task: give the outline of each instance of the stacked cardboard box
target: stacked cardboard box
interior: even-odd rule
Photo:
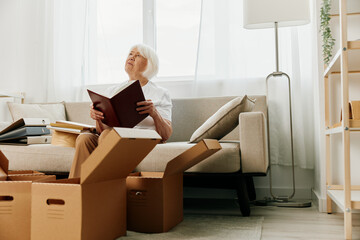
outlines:
[[[119,128],[115,128],[106,136],[102,142],[81,166],[81,177],[78,179],[71,179],[56,181],[45,183],[34,183],[32,195],[32,224],[31,233],[32,239],[40,240],[43,239],[68,239],[75,240],[80,239],[85,240],[92,239],[96,240],[103,239],[115,239],[120,236],[126,235],[126,178],[145,157],[160,141],[160,137],[154,130],[143,130]]]
[[[8,170],[9,161],[0,150],[0,239],[9,240],[30,239],[31,219],[31,190],[32,182],[38,182],[52,180],[56,180],[54,175],[49,176],[35,171],[16,171],[11,173]]]
[[[191,148],[181,154],[169,162],[166,167],[165,172],[143,172],[133,173],[127,179],[127,209],[128,219],[127,217],[128,230],[150,233],[159,233],[168,231],[183,220],[183,172],[221,149],[220,144],[215,140],[211,140],[207,139],[200,142]]]

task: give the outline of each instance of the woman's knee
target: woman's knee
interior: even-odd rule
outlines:
[[[99,137],[99,142],[100,144],[103,140],[109,133],[112,129],[113,128],[110,128],[103,130],[100,136]]]
[[[78,148],[82,146],[95,146],[96,148],[98,138],[99,137],[93,134],[87,133],[82,133],[84,134],[80,134],[76,139],[76,148]]]

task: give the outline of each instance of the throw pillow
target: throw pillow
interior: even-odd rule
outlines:
[[[51,122],[55,122],[57,120],[66,120],[66,118],[64,102],[59,103],[29,104],[24,104],[8,102],[8,106],[14,122],[15,121],[21,118],[49,118]]]
[[[246,95],[243,97],[238,97],[230,101],[223,106],[214,114],[203,123],[192,135],[190,139],[190,143],[195,143],[200,141],[203,139],[215,139],[219,140],[233,130],[238,124],[238,120],[240,112],[247,112],[252,111],[255,104],[255,100],[250,100]]]

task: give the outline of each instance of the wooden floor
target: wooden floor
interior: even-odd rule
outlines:
[[[273,206],[251,206],[251,216],[263,216],[264,218],[262,233],[262,240],[301,239],[311,240],[324,239],[335,239],[339,240],[344,238],[343,217],[343,213],[330,214],[318,212],[317,208],[313,207],[307,208],[285,208]],[[236,201],[230,200],[211,200],[207,199],[187,200],[185,198],[184,207],[184,213],[203,213],[214,214],[241,215],[238,210]],[[360,214],[353,214],[353,239],[360,239]]]
[[[252,216],[264,216],[264,219],[262,233],[262,240],[289,239],[315,239],[313,240],[322,239],[344,239],[343,214],[339,213],[334,214],[320,213],[315,207],[307,208],[284,208],[269,206],[271,207],[263,207],[255,206],[252,210]],[[353,239],[360,239],[360,228],[356,227],[353,230]],[[355,225],[359,226],[360,215],[354,213],[354,218],[353,218]]]

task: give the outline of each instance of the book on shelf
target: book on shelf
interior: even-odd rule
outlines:
[[[139,114],[137,110],[137,102],[146,101],[139,81],[137,79],[136,81],[127,83],[122,87],[112,96],[104,96],[88,89],[88,93],[93,103],[95,109],[104,113],[104,119],[101,121],[105,124],[111,127],[122,127],[131,128],[135,126],[149,115],[147,114]]]
[[[349,127],[352,128],[360,128],[360,120],[357,120],[349,119]],[[338,122],[340,123],[337,123],[333,125],[332,126],[331,128],[341,127],[342,126],[342,122]]]
[[[360,102],[358,99],[357,101],[353,100],[349,102],[349,126],[347,127],[354,128],[360,128]],[[342,126],[342,108],[340,111],[340,122],[333,125],[332,126],[331,128],[334,128]]]

